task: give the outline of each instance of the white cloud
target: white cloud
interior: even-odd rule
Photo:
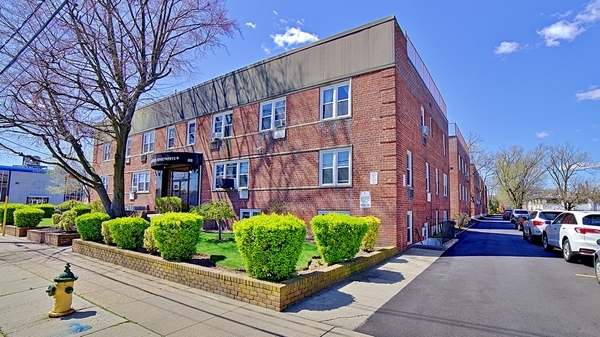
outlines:
[[[270,54],[271,52],[271,50],[267,47],[265,43],[263,43],[262,45],[261,43],[261,48],[266,54]]]
[[[545,138],[549,136],[550,134],[547,132],[545,131],[535,132],[537,138]]]
[[[286,27],[286,31],[284,34],[280,34],[270,35],[274,42],[278,47],[285,48],[291,47],[294,45],[308,43],[318,41],[318,36],[307,32],[302,31],[300,28]]]
[[[597,89],[591,89],[585,92],[579,92],[575,95],[578,101],[589,100],[600,100],[600,88],[595,88]]]
[[[577,14],[572,21],[561,20],[543,28],[536,32],[543,37],[547,46],[551,47],[560,46],[560,40],[566,40],[570,41],[574,40],[577,36],[586,31],[586,26],[594,23],[600,19],[600,0],[592,0],[585,6],[584,10]],[[570,11],[560,17],[565,17],[573,13]]]
[[[509,54],[518,51],[521,47],[519,43],[515,42],[501,42],[499,46],[496,47],[494,51],[496,55]]]
[[[277,11],[273,10],[272,13],[273,11],[274,15],[279,15],[279,13]]]
[[[256,27],[256,24],[255,24],[251,22],[246,22],[245,25],[253,29],[257,28]]]
[[[593,23],[600,20],[600,0],[593,0],[587,5],[584,11],[576,15],[575,21],[583,23]]]

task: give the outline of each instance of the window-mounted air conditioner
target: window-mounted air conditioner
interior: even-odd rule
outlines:
[[[129,190],[129,200],[134,200],[136,199],[137,191],[137,187],[130,187]]]
[[[213,132],[211,135],[211,140],[215,141],[216,140],[222,139],[223,137],[223,133],[221,132]]]
[[[426,196],[427,198],[427,202],[431,202],[431,193],[429,192],[428,191]]]
[[[429,129],[428,128],[426,125],[423,125],[421,129],[422,134],[424,135],[428,134]]]
[[[277,127],[284,127],[285,125],[285,120],[283,119],[279,119],[281,120],[275,120],[274,122],[274,126]]]
[[[218,189],[233,189],[234,187],[234,179],[228,178],[217,178],[215,183],[215,187]]]
[[[408,192],[408,197],[409,199],[413,199],[414,197],[414,191],[412,187],[409,187]]]
[[[142,163],[146,163],[147,161],[147,154],[142,154],[140,158]]]
[[[125,164],[130,164],[130,157],[126,157],[125,160]]]

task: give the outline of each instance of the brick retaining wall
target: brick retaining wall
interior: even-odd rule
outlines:
[[[282,310],[300,300],[349,277],[349,276],[379,263],[394,256],[397,252],[395,247],[384,248],[346,263],[336,265],[280,283],[275,283],[254,279],[247,276],[186,263],[170,262],[156,256],[125,250],[115,247],[79,239],[75,239],[72,243],[72,248],[74,252],[107,262],[119,265],[144,273],[231,298],[248,303],[278,311]]]
[[[27,234],[28,230],[32,230],[36,227],[19,227],[11,225],[6,225],[5,228],[5,234],[8,235],[19,237],[23,237],[27,236]]]

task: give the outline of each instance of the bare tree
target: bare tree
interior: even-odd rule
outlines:
[[[0,127],[4,135],[0,146],[24,157],[11,143],[6,142],[8,132],[12,133],[11,138],[32,137],[49,152],[52,159],[42,162],[59,166],[76,179],[97,191],[106,210],[112,217],[125,215],[124,188],[125,148],[136,108],[143,95],[174,71],[188,66],[190,51],[198,58],[208,51],[223,47],[221,37],[231,37],[239,30],[235,21],[227,17],[228,13],[223,0],[81,0],[76,4],[70,1],[48,0],[41,5],[37,0],[26,0],[17,2],[4,2],[0,7],[0,39],[8,42],[0,50],[6,60],[17,53],[34,33],[45,27],[11,68],[2,82],[8,85],[0,90],[6,112],[0,115]],[[111,200],[90,158],[85,157],[87,146],[106,141],[115,143],[114,162],[113,196]],[[56,12],[65,2],[66,4],[50,24],[45,28],[48,13]],[[83,169],[83,175],[68,164],[72,161],[78,161]]]
[[[493,170],[497,181],[503,192],[506,193],[511,203],[515,207],[522,207],[525,201],[532,199],[539,195],[543,178],[545,172],[542,163],[545,151],[542,145],[538,145],[535,149],[525,152],[521,146],[513,146],[508,149],[503,148],[495,154],[496,162]]]
[[[71,195],[78,196],[80,195],[82,200],[77,201],[85,201],[82,199],[89,201],[90,193],[89,187],[84,185],[74,178],[64,170],[59,167],[55,167],[47,172],[51,178],[52,185],[47,186],[47,192],[54,194],[63,194],[67,196]]]
[[[587,198],[581,173],[590,171],[591,158],[590,154],[577,147],[568,142],[563,145],[550,147],[547,155],[545,164],[547,171],[555,186],[558,199],[566,210],[572,210],[578,203],[587,202]]]

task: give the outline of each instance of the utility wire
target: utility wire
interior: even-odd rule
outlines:
[[[34,14],[38,11],[40,7],[44,4],[45,0],[42,0],[36,7],[33,12],[29,15],[27,17],[23,22],[20,27],[17,28],[5,42],[5,43],[0,46],[0,50],[2,50],[20,31]]]

